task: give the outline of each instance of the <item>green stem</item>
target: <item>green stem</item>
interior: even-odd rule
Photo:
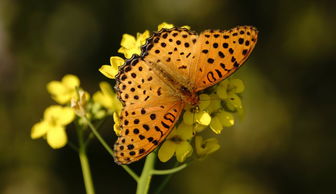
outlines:
[[[88,194],[93,194],[95,193],[93,184],[92,179],[89,163],[86,152],[86,147],[84,143],[82,130],[78,129],[79,147],[78,151],[81,165],[83,176],[86,192]]]
[[[108,145],[105,141],[100,135],[96,129],[90,121],[85,117],[82,118],[85,120],[92,131],[93,133],[99,141],[112,157],[114,157],[114,155],[113,151]],[[138,182],[139,178],[129,167],[125,165],[121,165],[121,166],[134,180]]]
[[[87,146],[95,136],[95,135],[91,132],[87,138],[85,142],[86,147]],[[98,131],[98,130],[102,125],[105,121],[106,119],[106,117],[103,118],[103,119],[99,121],[99,122],[95,127],[96,131]]]
[[[186,166],[187,168],[187,164],[182,164],[184,165],[181,165],[177,167],[171,169],[163,170],[152,170],[152,174],[155,175],[163,175],[172,174],[177,172],[185,168]]]
[[[153,151],[152,153],[147,156],[146,159],[140,178],[138,182],[136,194],[147,194],[149,189],[150,182],[152,177],[152,172],[154,168],[154,166],[156,155]]]

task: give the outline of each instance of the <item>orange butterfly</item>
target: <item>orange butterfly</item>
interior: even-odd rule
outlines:
[[[258,32],[254,27],[248,26],[239,26],[228,31],[220,30],[206,30],[199,35],[187,29],[183,28],[162,29],[162,30],[153,34],[142,48],[142,52],[141,56],[134,55],[119,68],[119,72],[116,77],[116,88],[118,96],[123,104],[123,109],[120,117],[121,125],[121,134],[114,146],[116,164],[129,164],[142,158],[154,150],[167,136],[179,118],[186,104],[197,105],[199,101],[198,92],[210,87],[226,78],[236,71],[246,60],[252,51],[257,41]]]

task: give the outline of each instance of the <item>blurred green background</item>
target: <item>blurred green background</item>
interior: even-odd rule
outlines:
[[[225,194],[335,193],[336,154],[335,99],[334,80],[336,68],[335,58],[336,44],[336,5],[335,1],[289,0],[266,1],[212,0],[132,0],[119,1],[105,0],[90,1],[60,0],[33,0],[29,1],[9,0],[0,0],[0,181],[0,194],[36,194],[85,193],[78,156],[68,147],[58,150],[52,150],[44,140],[30,140],[30,130],[32,125],[41,119],[45,108],[54,103],[45,89],[46,83],[52,80],[60,80],[63,75],[70,73],[80,76],[82,87],[93,93],[99,89],[98,85],[101,80],[110,81],[97,71],[100,66],[109,63],[109,57],[117,54],[122,34],[156,30],[158,24],[164,21],[178,26],[189,25],[195,30],[199,32],[205,29],[226,29],[240,25],[253,25],[259,29],[259,41],[247,64],[233,76],[244,80],[246,87],[243,101],[246,111],[245,118],[232,128],[225,129],[220,136],[221,149],[203,161],[194,163],[189,167],[173,176],[164,193]],[[134,182],[112,159],[96,140],[90,148],[89,154],[97,193],[133,193],[136,186]],[[106,139],[113,145],[112,121],[108,121],[102,130]],[[139,172],[142,162],[130,166]],[[161,177],[155,177],[153,187],[161,181]]]

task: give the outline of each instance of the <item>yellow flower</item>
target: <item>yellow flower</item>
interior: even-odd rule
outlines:
[[[216,138],[209,138],[205,140],[204,140],[202,136],[196,136],[195,139],[195,147],[196,153],[199,157],[203,158],[208,155],[216,151],[220,148],[220,144],[219,146],[218,141]]]
[[[117,98],[117,96],[113,90],[110,84],[106,82],[102,82],[101,81],[100,86],[101,91],[96,92],[93,96],[93,100],[109,110],[110,113],[112,113],[116,111],[119,112],[121,111],[122,106],[120,102]]]
[[[50,94],[55,101],[60,104],[65,104],[69,102],[72,98],[72,97],[76,96],[76,87],[79,87],[80,83],[79,78],[74,75],[68,74],[63,77],[61,81],[52,81],[47,84],[47,89]]]
[[[137,54],[140,55],[141,51],[141,46],[145,44],[147,38],[149,38],[150,34],[148,30],[147,30],[143,33],[137,33],[137,38],[134,37],[134,36],[127,34],[123,34],[123,36],[121,42],[121,48],[117,51],[120,53],[125,54],[123,55],[127,58],[130,58],[133,54]]]
[[[223,110],[222,110],[216,114],[212,119],[210,125],[210,129],[217,134],[220,134],[224,127],[230,127],[234,125],[234,118],[232,114]]]
[[[209,113],[205,111],[202,111],[195,113],[195,116],[196,122],[202,125],[206,125],[205,126],[209,125],[211,121],[211,117]]]
[[[188,125],[193,125],[195,121],[194,114],[194,113],[187,109],[183,114],[183,122]]]
[[[208,125],[209,125],[211,121],[211,117],[207,110],[206,110],[208,106],[209,106],[211,102],[210,100],[210,96],[206,94],[202,94],[198,97],[200,97],[200,102],[198,106],[199,107],[189,107],[191,106],[186,107],[186,110],[183,115],[183,122],[188,125],[194,125],[195,123],[207,126]]]
[[[193,150],[192,147],[189,142],[192,137],[193,137],[192,127],[187,125],[183,123],[181,123],[177,128],[172,131],[160,148],[158,153],[158,157],[162,162],[166,162],[173,157],[174,153],[176,155],[177,161],[182,162],[184,162],[187,157],[191,156]]]
[[[96,102],[95,102],[88,104],[87,110],[88,109],[92,112],[90,112],[92,115],[94,119],[98,119],[99,120],[105,117],[107,113],[108,112],[104,109],[103,108],[101,104]]]
[[[216,88],[216,92],[219,98],[223,100],[227,99],[228,95],[228,92],[229,80],[225,80],[220,83],[219,84]]]
[[[75,113],[74,112],[71,108],[67,107],[57,106],[59,105],[54,105],[47,108],[44,113],[44,116],[43,120],[37,123],[32,127],[31,136],[32,139],[36,139],[41,137],[45,137],[48,143],[53,149],[57,149],[62,147],[66,145],[67,141],[67,136],[65,130],[65,126],[72,122],[73,121],[75,117]]]
[[[223,108],[221,104],[221,101],[216,94],[213,93],[209,95],[211,99],[210,102],[209,106],[206,109],[206,111],[210,113],[211,114],[217,111],[222,108]]]
[[[245,89],[245,87],[242,81],[243,80],[237,79],[231,79],[229,85],[228,90],[230,91],[228,92],[237,93],[242,93]]]
[[[174,27],[174,25],[173,24],[169,24],[169,23],[164,22],[158,25],[158,31],[159,31],[163,28],[169,29]]]
[[[86,112],[87,97],[86,93],[82,90],[79,90],[78,92],[78,96],[77,98],[73,97],[71,100],[71,105],[70,105],[73,109],[76,114],[81,117],[85,116]]]
[[[229,93],[228,98],[226,100],[226,107],[231,111],[236,111],[241,112],[243,110],[241,98],[236,94],[233,94]]]
[[[185,26],[181,26],[181,28],[185,28],[189,30],[191,29],[191,27],[187,25],[183,25]]]
[[[120,121],[119,116],[117,112],[114,112],[113,115],[114,124],[113,129],[114,127],[114,131],[118,137],[119,136],[121,135]]]
[[[112,56],[110,59],[110,65],[103,65],[99,70],[102,74],[111,79],[115,79],[116,74],[117,76],[118,71],[118,67],[122,65],[124,63],[124,59],[123,59],[120,57],[116,56]]]
[[[216,88],[216,93],[220,99],[224,101],[227,109],[234,112],[238,112],[238,114],[242,115],[243,111],[243,107],[242,105],[241,98],[238,94],[242,93],[244,91],[245,87],[242,81],[238,79],[228,79],[230,80],[225,80],[220,83]]]
[[[159,31],[163,28],[169,29],[174,27],[174,25],[173,24],[169,24],[169,23],[164,22],[158,25],[158,31]],[[184,25],[185,26],[181,26],[181,28],[185,28],[189,30],[191,29],[190,26]]]

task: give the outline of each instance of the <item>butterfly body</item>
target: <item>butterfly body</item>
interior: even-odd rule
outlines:
[[[236,71],[245,61],[253,49],[257,39],[257,32],[254,27],[246,26],[240,26],[227,31],[219,30],[206,30],[199,35],[185,28],[181,28],[163,29],[159,32],[154,33],[152,37],[148,38],[146,43],[142,48],[141,56],[134,55],[131,59],[127,60],[124,65],[119,68],[119,72],[116,77],[116,90],[119,98],[123,104],[123,109],[120,117],[121,123],[121,134],[114,146],[115,154],[115,161],[119,164],[128,164],[138,160],[145,156],[156,148],[165,138],[170,132],[178,120],[186,104],[197,105],[199,101],[198,93],[226,78]]]

